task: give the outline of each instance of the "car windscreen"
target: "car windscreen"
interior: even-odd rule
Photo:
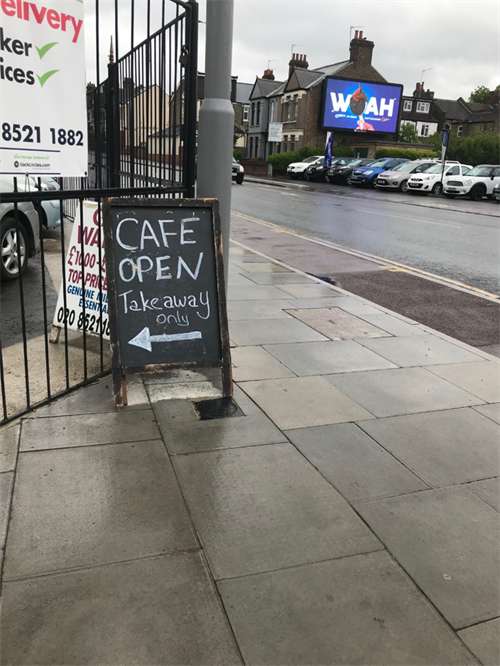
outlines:
[[[380,160],[376,161],[369,165],[372,167],[375,168],[384,167],[387,162],[387,160],[385,158],[384,160]]]
[[[481,176],[479,177],[489,176],[492,170],[492,168],[490,167],[486,167],[476,166],[469,171],[467,175],[470,176]]]
[[[410,172],[417,168],[418,165],[414,163],[410,162],[406,162],[399,164],[392,169],[393,171],[402,172]]]
[[[311,163],[316,161],[317,159],[318,161],[318,156],[312,156],[303,160],[303,163]]]
[[[425,173],[430,174],[436,174],[441,173],[442,169],[443,168],[441,164],[436,164],[434,165],[433,165],[427,169],[426,169]]]

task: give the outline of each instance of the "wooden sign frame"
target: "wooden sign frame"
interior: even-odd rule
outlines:
[[[231,361],[224,273],[224,263],[219,204],[218,199],[185,199],[112,198],[104,199],[102,207],[109,311],[110,337],[112,356],[113,397],[116,406],[127,406],[126,373],[151,373],[177,369],[214,368],[220,369],[222,374],[222,389],[224,397],[231,397],[233,391]],[[116,270],[114,249],[116,241],[111,217],[114,205],[118,207],[148,208],[191,209],[203,208],[211,210],[217,293],[221,358],[216,361],[195,361],[123,366],[119,335],[118,299],[116,280]]]

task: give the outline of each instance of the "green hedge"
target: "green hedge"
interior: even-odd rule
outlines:
[[[239,148],[233,150],[233,157],[238,161],[240,161],[242,159],[243,155],[243,149]]]
[[[401,158],[411,160],[415,160],[421,158],[434,158],[439,156],[437,152],[431,151],[423,151],[414,149],[392,148],[379,148],[376,152],[376,159],[389,157],[394,158]]]
[[[286,175],[288,165],[294,162],[299,162],[309,157],[316,155],[323,156],[326,149],[324,147],[312,146],[307,146],[297,150],[275,154],[268,157],[268,162],[273,166],[273,175]],[[341,146],[333,146],[333,156],[352,156],[352,152],[350,148]]]
[[[461,163],[470,164],[473,166],[480,164],[500,164],[500,138],[498,133],[493,131],[475,134],[470,136],[457,137],[456,133],[452,133],[450,137],[447,155],[447,159],[460,161]],[[436,146],[437,150],[441,151],[441,133],[440,132],[429,137],[428,142]]]

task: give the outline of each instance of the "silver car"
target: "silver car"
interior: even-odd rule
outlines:
[[[411,162],[405,162],[400,164],[393,169],[382,173],[378,177],[375,184],[377,188],[397,190],[404,192],[408,192],[408,180],[411,174],[424,172],[429,168],[437,163],[431,160],[428,161],[416,160]]]
[[[26,269],[28,262],[28,258],[34,256],[38,249],[40,240],[39,235],[40,224],[38,214],[32,202],[25,202],[17,204],[17,219],[16,221],[15,204],[2,201],[0,205],[0,246],[1,250],[0,273],[0,282],[13,280],[18,278],[21,271]],[[13,192],[14,188],[12,177],[0,175],[0,192],[4,193]],[[18,191],[32,191],[33,187],[28,178],[18,177]]]

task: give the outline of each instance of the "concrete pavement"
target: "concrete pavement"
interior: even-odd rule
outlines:
[[[0,432],[0,543],[3,563],[1,664],[304,664],[499,665],[500,657],[499,509],[500,364],[494,357],[234,244],[231,249],[228,306],[238,414],[226,419],[199,421],[190,400],[220,395],[220,379],[213,373],[180,372],[130,378],[129,407],[118,412],[112,405],[109,379],[48,405]]]

